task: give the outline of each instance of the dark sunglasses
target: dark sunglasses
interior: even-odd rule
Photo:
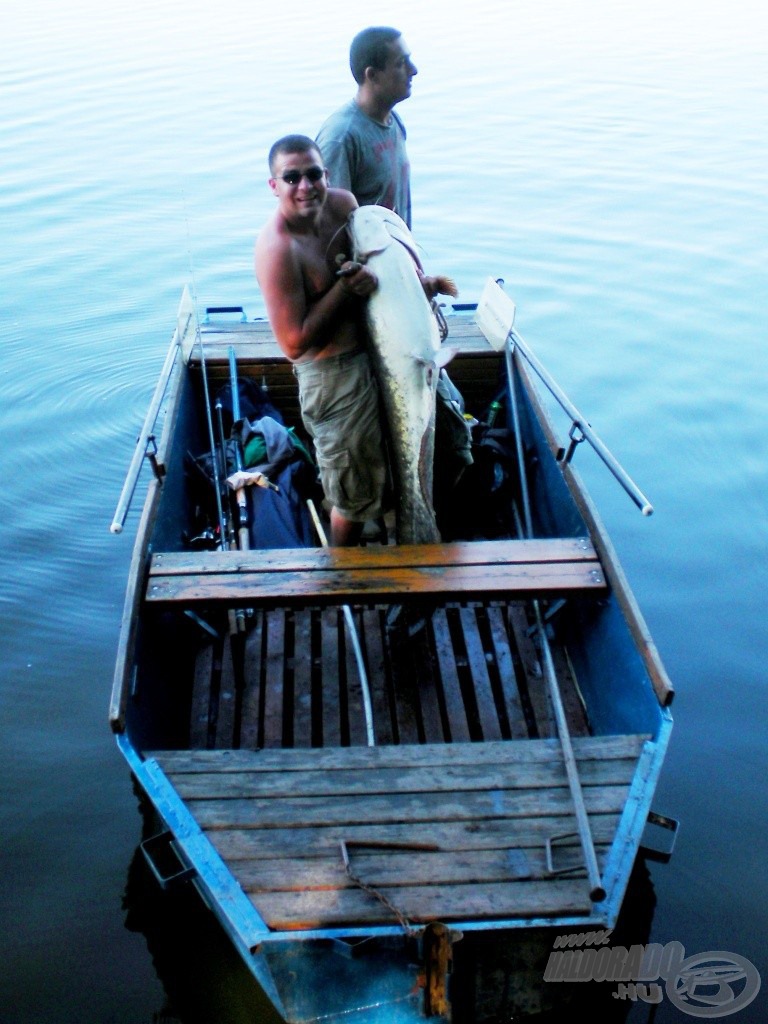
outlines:
[[[285,172],[278,177],[289,186],[294,186],[298,185],[304,176],[311,183],[316,183],[324,176],[325,172],[324,168],[315,165],[304,171],[300,171],[297,169],[292,169]]]

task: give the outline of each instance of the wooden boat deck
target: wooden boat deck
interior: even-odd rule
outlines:
[[[190,749],[151,753],[262,918],[272,930],[296,930],[419,925],[432,920],[472,921],[561,915],[588,916],[592,908],[571,793],[525,601],[447,603],[435,609],[413,638],[386,629],[386,606],[354,607],[353,616],[371,688],[376,746],[368,746],[360,681],[346,621],[339,607],[258,609],[250,614],[245,633],[230,633],[223,618],[220,636],[203,641],[197,658],[190,722]],[[603,869],[647,736],[591,737],[566,650],[552,646],[599,865]]]
[[[154,755],[269,928],[287,930],[400,924],[404,929],[432,920],[487,920],[560,914],[589,915],[591,907],[559,742],[551,740],[339,748],[330,750],[174,751]],[[612,841],[644,736],[578,738],[574,743],[599,865]],[[552,842],[548,864],[547,841]]]

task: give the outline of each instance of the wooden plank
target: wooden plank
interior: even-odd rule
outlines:
[[[293,691],[293,745],[299,747],[311,747],[312,740],[312,613],[308,611],[297,611],[294,615]]]
[[[537,740],[425,745],[403,745],[381,746],[365,749],[335,747],[309,750],[249,750],[231,751],[179,750],[148,752],[147,756],[156,757],[165,770],[176,772],[206,770],[241,771],[246,767],[254,771],[309,771],[325,772],[360,767],[394,767],[409,769],[424,766],[523,764],[557,760],[562,756],[559,739],[541,739]],[[650,740],[649,734],[631,734],[573,737],[573,747],[578,764],[590,759],[602,761],[638,756],[644,743]]]
[[[263,646],[265,640],[264,621],[266,613],[258,610],[251,621],[251,627],[245,639],[243,658],[244,692],[243,691],[240,739],[240,746],[251,752],[264,744],[263,719],[265,696],[265,680]]]
[[[333,570],[231,573],[208,573],[204,575],[154,575],[148,585],[147,600],[153,603],[182,602],[191,606],[223,603],[229,606],[267,605],[308,606],[354,604],[360,601],[410,603],[426,597],[452,599],[504,599],[522,593],[532,596],[564,593],[573,590],[604,590],[603,578],[597,579],[587,563],[573,563],[411,568],[378,571],[352,570],[341,572]]]
[[[442,694],[439,690],[439,675],[434,654],[434,643],[431,621],[428,615],[426,626],[413,639],[412,645],[414,662],[417,675],[422,718],[422,724],[424,740],[427,744],[442,743],[445,739],[444,719],[446,715],[441,707]]]
[[[268,747],[281,747],[283,743],[283,712],[285,629],[284,613],[280,612],[268,612],[265,618],[266,639],[267,643],[264,712],[264,745]]]
[[[432,615],[432,624],[435,647],[435,653],[439,666],[445,708],[448,722],[449,734],[446,740],[459,743],[471,740],[467,715],[456,667],[456,661],[449,627],[444,609],[437,609]]]
[[[538,789],[567,785],[567,776],[562,756],[549,762],[533,762],[526,764],[494,765],[422,766],[405,771],[398,767],[352,768],[331,773],[312,771],[281,772],[243,771],[180,773],[166,772],[183,799],[212,799],[239,798],[251,792],[261,798],[325,797],[335,798],[348,796],[417,793],[439,798],[444,794],[475,791]],[[624,784],[631,780],[637,762],[635,758],[582,761],[579,765],[579,774],[583,786]]]
[[[554,737],[556,733],[556,726],[553,712],[550,704],[547,686],[536,645],[528,631],[529,624],[524,604],[515,602],[508,607],[508,619],[515,641],[525,681],[519,692],[528,700],[532,719],[529,723],[535,730],[534,736],[542,738]]]
[[[552,539],[531,541],[476,542],[461,544],[305,549],[278,549],[258,553],[233,551],[156,553],[152,559],[146,597],[149,602],[181,601],[191,604],[205,604],[213,601],[241,605],[285,602],[289,604],[352,604],[361,599],[373,602],[390,600],[409,601],[428,596],[498,597],[518,593],[539,594],[564,591],[605,589],[605,582],[594,552],[587,540]]]
[[[201,648],[196,656],[192,692],[190,726],[190,748],[195,749],[207,748],[209,742],[209,727],[212,674],[213,670],[213,641]]]
[[[497,740],[501,738],[500,724],[492,690],[482,643],[479,635],[475,611],[466,607],[460,609],[459,613],[467,656],[468,666],[472,676],[472,688],[477,701],[479,719],[483,740]]]
[[[577,832],[573,814],[554,815],[535,818],[527,817],[484,821],[480,829],[477,822],[420,822],[404,824],[392,823],[385,824],[308,826],[280,829],[221,828],[206,831],[208,838],[227,861],[292,857],[311,858],[330,850],[335,855],[341,841],[365,843],[375,842],[408,845],[431,845],[444,852],[492,849],[540,849],[549,837]],[[592,814],[589,819],[594,842],[602,845],[612,842],[620,819],[620,810]]]
[[[151,559],[150,576],[174,576],[215,574],[240,576],[250,574],[294,572],[312,573],[333,570],[340,572],[359,570],[374,572],[378,570],[436,569],[505,566],[582,563],[594,568],[599,562],[594,548],[588,538],[540,538],[527,540],[487,540],[441,544],[303,548],[279,548],[244,551],[236,550],[155,552]]]
[[[235,662],[238,652],[235,639],[228,634],[223,637],[220,653],[220,676],[218,713],[216,722],[215,743],[216,748],[231,748],[237,745],[235,741],[235,727],[237,711],[237,687]]]
[[[337,608],[323,609],[321,616],[322,656],[322,712],[323,746],[328,747],[339,747],[341,742],[341,720],[339,698],[339,612]]]
[[[544,848],[516,849],[495,849],[449,852],[396,849],[375,852],[354,846],[346,848],[354,875],[369,885],[381,890],[424,885],[460,885],[551,878]],[[270,859],[250,860],[236,865],[235,871],[238,883],[249,893],[334,889],[339,891],[356,887],[346,871],[339,848],[325,851],[325,856],[316,858]],[[573,873],[573,877],[586,877],[582,850],[577,838],[567,846],[556,847],[555,871]],[[602,845],[598,852],[598,862],[602,868],[608,848]]]
[[[407,887],[398,890],[396,904],[399,911],[409,922],[422,922],[432,920],[452,921],[513,918],[568,914],[588,915],[592,908],[585,880],[567,878],[536,882],[516,881],[505,883],[485,883],[478,885]],[[284,893],[264,893],[252,896],[252,901],[272,929],[299,929],[351,924],[397,923],[397,916],[372,895],[359,889]]]
[[[572,808],[572,799],[567,786],[535,790],[444,793],[438,803],[428,794],[379,794],[338,798],[300,796],[284,801],[255,797],[190,800],[191,809],[201,826],[207,828],[248,827],[252,828],[295,827],[335,824],[346,825],[429,821],[483,821],[488,819],[569,814]],[[622,805],[628,794],[628,785],[587,787],[583,794],[588,813],[612,812]]]
[[[411,745],[418,744],[422,738],[419,734],[419,724],[421,716],[417,679],[412,661],[400,635],[389,636],[387,647],[394,700],[397,730],[399,743]]]
[[[491,606],[487,611],[488,621],[502,693],[509,733],[511,739],[525,739],[529,735],[515,675],[514,659],[504,621],[503,609]]]

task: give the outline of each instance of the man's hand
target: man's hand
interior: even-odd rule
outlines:
[[[453,280],[445,276],[439,275],[437,276],[426,276],[422,277],[422,283],[426,296],[431,299],[440,294],[449,295],[454,298],[458,296],[458,290]]]
[[[378,287],[378,280],[375,274],[364,265],[354,261],[345,261],[336,273],[342,285],[342,289],[348,293],[363,297],[369,296]]]

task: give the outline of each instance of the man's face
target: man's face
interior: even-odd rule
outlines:
[[[374,83],[379,94],[393,105],[409,97],[411,93],[411,80],[419,71],[413,63],[405,41],[402,36],[387,44],[388,54],[384,69],[374,69]]]
[[[269,180],[269,185],[285,211],[300,216],[309,216],[321,209],[326,199],[328,188],[327,172],[324,168],[319,152],[313,149],[306,152],[277,154],[272,176]]]

